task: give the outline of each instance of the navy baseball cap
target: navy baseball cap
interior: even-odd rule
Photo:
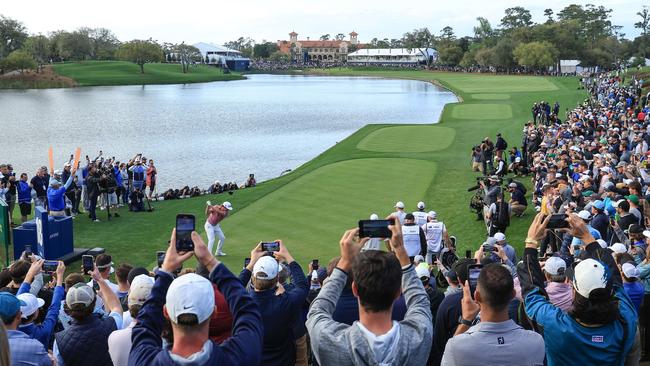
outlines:
[[[21,306],[26,306],[25,302],[19,299],[14,295],[8,292],[0,292],[0,318],[6,323],[10,322],[16,315],[20,310]]]

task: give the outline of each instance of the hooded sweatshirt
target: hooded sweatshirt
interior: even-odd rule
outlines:
[[[552,282],[548,282],[546,286],[546,291],[548,295],[549,299],[551,303],[565,312],[568,312],[571,308],[573,300],[573,289],[571,285],[566,283]]]
[[[395,351],[398,345],[400,337],[400,327],[398,322],[394,321],[393,322],[392,328],[385,334],[377,336],[366,328],[359,322],[357,324],[361,330],[374,354],[374,358],[378,365],[389,365],[393,364],[396,353]]]

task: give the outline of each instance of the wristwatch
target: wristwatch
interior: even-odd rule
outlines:
[[[467,320],[462,317],[462,315],[460,315],[458,319],[458,323],[466,326],[470,327],[473,325],[474,319],[470,320]]]

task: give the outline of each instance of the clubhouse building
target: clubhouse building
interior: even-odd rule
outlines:
[[[290,40],[278,40],[277,45],[280,52],[291,56],[292,61],[301,62],[345,62],[348,58],[348,53],[350,48],[361,48],[364,46],[358,42],[358,34],[354,31],[349,34],[349,40],[310,40],[309,37],[305,40],[298,40],[298,33],[294,32],[289,33]]]
[[[349,64],[366,65],[391,65],[407,65],[426,64],[428,58],[434,62],[437,58],[437,52],[431,48],[421,49],[391,48],[385,49],[360,49],[348,55],[347,61]]]

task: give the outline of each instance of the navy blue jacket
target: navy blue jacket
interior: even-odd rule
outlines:
[[[309,284],[299,264],[294,261],[288,265],[294,287],[277,297],[275,288],[259,292],[252,292],[251,295],[260,308],[264,329],[263,360],[262,364],[266,366],[283,365],[295,365],[295,351],[294,334],[292,325],[301,314],[301,310],[309,291]],[[252,273],[245,268],[240,275],[241,283],[247,283]]]
[[[338,322],[350,325],[359,320],[359,307],[357,298],[354,295],[350,287],[345,286],[342,291],[333,314],[332,315],[332,319]],[[394,301],[392,312],[392,320],[398,321],[402,321],[404,318],[407,310],[405,300],[402,293],[399,298]]]
[[[232,337],[221,344],[213,343],[212,353],[206,365],[260,365],[262,354],[263,328],[259,308],[238,280],[223,264],[219,264],[209,275],[210,282],[215,283],[226,299],[233,315]],[[129,358],[129,366],[146,365],[177,365],[171,358],[168,350],[162,348],[161,334],[164,322],[162,310],[168,289],[173,279],[172,275],[158,270],[155,283],[150,296],[143,306],[138,315],[138,324],[133,328],[132,335],[133,344]]]

